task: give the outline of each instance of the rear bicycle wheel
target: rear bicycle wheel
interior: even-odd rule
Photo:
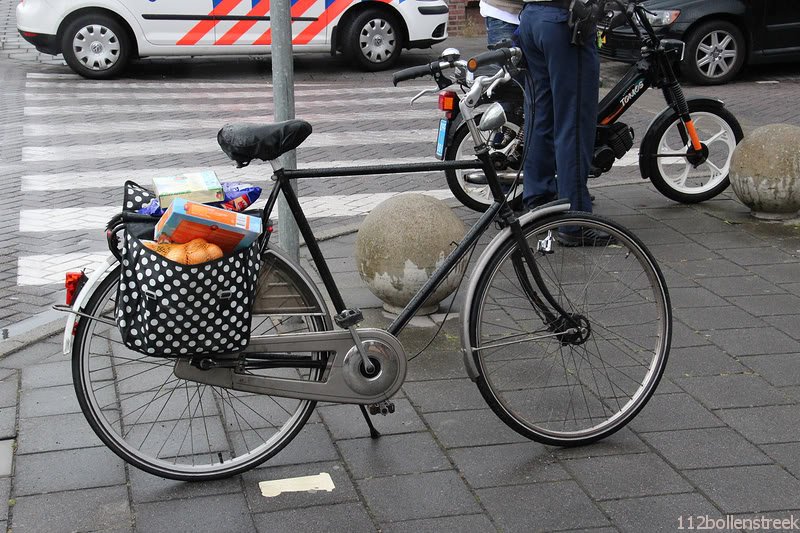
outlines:
[[[73,381],[81,409],[98,437],[115,453],[129,463],[152,474],[167,478],[188,481],[219,479],[243,472],[272,457],[294,438],[309,418],[317,402],[255,394],[181,379],[173,373],[177,358],[151,357],[128,349],[123,345],[117,326],[81,317],[77,329],[72,358]],[[322,302],[293,300],[285,316],[253,314],[251,330],[254,336],[330,329],[320,313],[310,309],[324,309]],[[100,285],[85,307],[86,314],[113,321],[119,271],[118,266]],[[316,369],[284,369],[242,370],[249,374],[320,380],[322,371]],[[321,354],[310,354],[312,358],[319,358]],[[309,300],[308,291],[303,298]]]
[[[671,310],[664,278],[651,254],[637,238],[617,224],[593,215],[567,213],[528,223],[522,228],[528,245],[534,252],[540,282],[532,275],[515,240],[511,236],[495,252],[478,275],[473,298],[467,305],[469,344],[479,375],[476,384],[490,407],[508,426],[526,437],[547,444],[565,446],[584,445],[614,433],[630,421],[651,397],[666,366],[671,334]],[[570,318],[549,324],[532,302],[532,290],[544,301],[545,289]],[[612,243],[586,240],[579,246],[558,237],[560,232],[574,234],[578,228],[586,235],[612,236]]]

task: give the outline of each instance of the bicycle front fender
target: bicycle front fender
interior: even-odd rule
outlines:
[[[640,145],[639,160],[639,166],[642,179],[649,179],[649,164],[650,154],[648,153],[657,141],[655,138],[655,126],[665,120],[674,120],[678,118],[676,111],[671,107],[667,107],[651,121],[647,128]],[[725,105],[723,101],[717,98],[697,97],[691,97],[686,99],[690,109],[695,104],[719,109],[723,109]]]
[[[472,272],[464,301],[464,307],[461,314],[461,341],[464,363],[467,373],[472,381],[476,381],[479,375],[470,341],[469,323],[472,303],[475,298],[478,283],[484,270],[497,250],[509,240],[514,238],[510,227],[506,227],[495,236],[480,256]],[[565,202],[540,208],[519,217],[519,223],[523,227],[537,220],[567,211],[571,208],[569,202]]]
[[[84,305],[92,295],[102,280],[106,277],[107,273],[115,268],[118,262],[114,255],[109,255],[104,262],[99,265],[88,278],[86,282],[73,302],[72,311],[81,311]],[[69,312],[64,332],[63,349],[63,353],[69,355],[72,350],[72,345],[77,324],[79,317],[75,312]]]

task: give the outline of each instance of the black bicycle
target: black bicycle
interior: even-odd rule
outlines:
[[[608,11],[609,16],[601,21],[598,38],[602,42],[606,31],[626,22],[631,27],[642,44],[642,59],[635,63],[599,103],[596,140],[590,178],[596,178],[609,171],[634,145],[634,130],[619,120],[649,88],[661,89],[667,106],[650,124],[641,141],[638,158],[641,177],[650,180],[659,192],[678,203],[698,203],[715,197],[728,187],[730,166],[734,149],[743,137],[742,127],[720,99],[700,97],[686,98],[672,66],[682,60],[685,46],[682,41],[659,38],[649,22],[647,9],[638,1],[609,0],[599,2],[607,7],[619,7],[619,11]],[[490,149],[494,165],[512,200],[520,204],[522,195],[521,174],[524,140],[523,89],[516,84],[509,84],[490,96],[484,96],[482,103],[502,102],[507,114],[508,122],[483,136]],[[458,91],[445,90],[456,83],[465,89],[470,85],[465,63],[455,49],[448,49],[442,55],[454,72],[449,75],[439,73],[435,79],[444,96],[439,100],[446,117],[441,120],[436,154],[439,159],[460,160],[472,158],[474,154],[469,128],[456,106],[445,108],[450,100],[459,101]],[[446,171],[447,182],[455,197],[464,205],[477,211],[484,211],[493,202],[486,178],[481,171],[451,169]],[[424,72],[428,65],[408,69]]]
[[[122,266],[114,255],[88,279],[73,302],[65,336],[65,352],[72,354],[74,384],[81,407],[92,428],[107,446],[130,464],[156,475],[181,480],[206,480],[234,475],[268,460],[290,442],[307,422],[317,401],[359,404],[364,414],[393,411],[391,400],[406,377],[407,357],[396,336],[436,287],[463,260],[470,257],[480,237],[497,223],[501,227],[472,268],[461,310],[462,344],[466,369],[493,411],[515,431],[539,442],[564,446],[587,444],[619,430],[641,410],[656,388],[668,358],[672,323],[669,295],[657,262],[637,237],[616,223],[594,215],[569,211],[565,202],[555,202],[517,219],[507,203],[479,130],[488,130],[505,117],[486,112],[480,125],[474,121],[474,104],[493,83],[509,81],[508,66],[520,59],[519,49],[506,49],[502,68],[495,75],[476,79],[460,108],[478,144],[476,160],[342,168],[286,170],[276,160],[280,154],[297,147],[311,132],[310,124],[299,120],[261,126],[241,125],[225,126],[218,137],[222,148],[242,166],[254,159],[271,160],[275,183],[261,216],[266,223],[280,193],[284,194],[335,309],[332,317],[313,279],[264,235],[260,245],[262,259],[248,347],[240,353],[152,357],[129,349],[121,342],[114,311]],[[345,305],[290,183],[293,179],[437,171],[453,168],[483,168],[495,200],[421,290],[386,330],[358,327],[362,313]],[[170,326],[154,314],[152,328]]]

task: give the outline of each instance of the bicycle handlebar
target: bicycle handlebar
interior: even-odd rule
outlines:
[[[430,63],[430,64],[411,67],[398,71],[393,74],[393,82],[394,86],[397,86],[399,82],[410,80],[428,75],[432,75],[441,72],[442,67],[441,62],[437,60]],[[449,66],[446,62],[445,64]]]
[[[470,72],[474,72],[480,67],[484,65],[495,64],[504,64],[512,58],[521,56],[521,50],[518,48],[500,48],[495,50],[479,54],[468,61],[467,66]]]

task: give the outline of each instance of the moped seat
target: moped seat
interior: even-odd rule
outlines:
[[[301,120],[288,120],[283,122],[268,124],[227,124],[218,132],[217,139],[222,150],[240,167],[247,166],[254,158],[266,161],[277,159],[281,155],[298,147],[312,133],[312,127],[308,122]]]

